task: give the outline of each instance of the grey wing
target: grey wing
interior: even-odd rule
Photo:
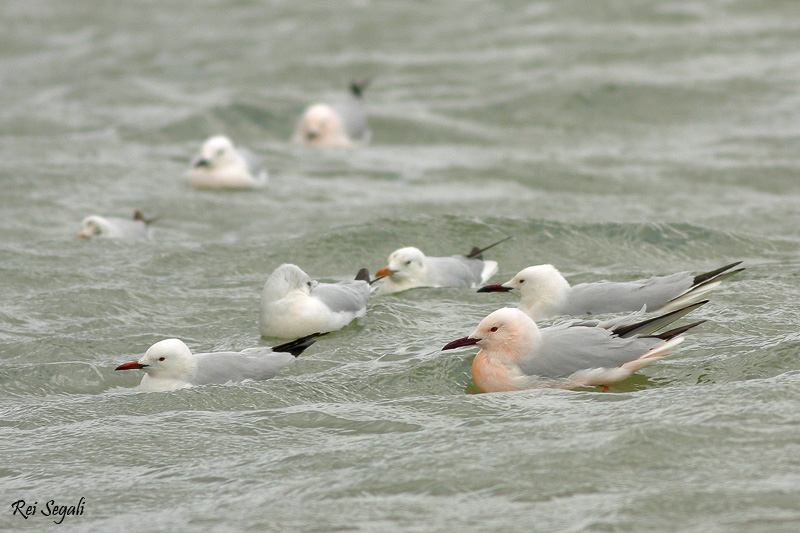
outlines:
[[[118,238],[125,239],[148,239],[150,235],[149,228],[145,222],[138,220],[133,220],[115,217],[108,217],[109,222],[113,223],[116,229]]]
[[[611,313],[618,312],[637,311],[641,309],[643,305],[647,305],[647,311],[654,311],[662,307],[668,302],[690,288],[692,283],[692,276],[687,271],[666,276],[658,277],[629,282],[613,282],[605,281],[575,285],[570,290],[565,313],[574,315]]]
[[[642,337],[624,338],[615,337],[608,330],[601,328],[562,325],[541,330],[542,336],[542,344],[538,353],[522,360],[519,365],[523,372],[529,375],[552,379],[564,379],[581,370],[599,368],[615,368],[637,358],[662,341],[657,338]]]
[[[432,285],[443,287],[464,287],[469,288],[477,286],[480,282],[484,265],[483,261],[478,259],[469,259],[463,256],[454,256],[450,257],[430,257],[426,258],[430,267],[431,279]]]
[[[369,301],[370,293],[369,283],[361,280],[350,280],[332,284],[326,283],[320,283],[313,288],[311,292],[311,296],[318,299],[334,312],[350,312],[357,313],[365,309]]]
[[[251,151],[245,148],[237,148],[237,149],[246,162],[248,169],[252,176],[258,179],[262,175],[267,173],[261,158]]]
[[[255,348],[247,350],[247,354],[239,352],[221,352],[197,354],[197,372],[193,381],[194,385],[213,384],[220,384],[230,382],[240,382],[248,379],[257,380],[263,380],[273,377],[285,366],[293,361],[295,357],[288,353],[273,352],[268,348],[264,348],[263,353],[257,353]]]
[[[362,143],[368,143],[371,137],[371,131],[368,125],[365,107],[363,99],[349,94],[346,100],[334,106],[335,109],[342,119],[348,137],[353,140]]]

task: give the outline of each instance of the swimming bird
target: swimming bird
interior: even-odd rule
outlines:
[[[166,391],[206,384],[220,384],[250,380],[265,380],[273,377],[285,366],[289,364],[306,349],[313,344],[320,334],[316,333],[272,348],[266,347],[252,348],[237,352],[217,352],[193,354],[184,342],[178,339],[166,339],[153,344],[139,360],[120,365],[115,370],[142,369],[145,373],[139,386],[142,391]]]
[[[308,107],[304,112],[292,139],[294,143],[318,147],[352,147],[365,145],[369,143],[371,136],[371,131],[368,125],[364,102],[363,93],[371,79],[360,81],[353,81],[349,88],[349,92],[345,100],[337,104],[316,103]]]
[[[364,316],[370,296],[369,275],[367,269],[361,269],[355,279],[332,283],[324,283],[311,279],[304,271],[294,264],[283,264],[274,270],[265,283],[260,301],[259,328],[262,336],[269,337],[291,338],[309,334],[316,331],[327,332],[341,329],[353,320]]]
[[[268,174],[261,161],[255,154],[243,148],[237,148],[227,136],[212,136],[204,142],[198,156],[193,159],[188,175],[189,183],[195,187],[210,188],[255,188],[265,185],[268,179]]]
[[[683,340],[682,333],[704,322],[700,321],[658,334],[655,332],[704,304],[705,300],[647,320],[631,324],[607,323],[598,326],[578,323],[564,324],[540,329],[528,315],[516,308],[502,308],[485,317],[470,336],[450,342],[442,349],[447,350],[465,346],[477,345],[480,349],[472,364],[473,380],[482,392],[499,392],[541,387],[570,388],[589,386],[605,386],[624,380],[646,366],[670,354],[675,346]]]
[[[84,218],[81,224],[81,230],[77,237],[86,238],[117,238],[127,240],[145,240],[151,238],[150,224],[158,218],[146,218],[140,210],[136,210],[131,220],[117,217],[105,217],[98,215],[92,215]]]
[[[497,272],[498,264],[494,261],[484,261],[482,256],[483,252],[509,239],[507,237],[482,249],[474,248],[469,254],[446,257],[429,257],[415,247],[407,247],[396,250],[388,257],[388,266],[376,271],[376,280],[380,279],[381,283],[378,290],[379,294],[389,294],[417,287],[450,287],[473,288],[485,282]]]
[[[520,295],[520,308],[534,320],[539,321],[562,315],[590,315],[608,313],[636,311],[646,305],[647,312],[666,312],[697,301],[721,282],[744,269],[730,270],[742,262],[738,261],[709,272],[696,275],[689,272],[684,272],[628,282],[599,281],[571,286],[555,267],[549,264],[526,267],[507,282],[499,285],[490,285],[480,288],[477,292],[512,292]]]

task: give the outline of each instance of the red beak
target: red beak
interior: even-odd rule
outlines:
[[[377,279],[377,277],[384,277],[392,275],[393,273],[388,267],[384,267],[377,271],[375,275]]]
[[[126,363],[118,366],[115,370],[122,370],[141,369],[148,366],[140,363],[138,361],[134,361],[132,362]]]
[[[482,339],[466,337],[451,342],[444,346],[441,350],[446,350],[453,349],[465,346],[469,346],[474,345]]]

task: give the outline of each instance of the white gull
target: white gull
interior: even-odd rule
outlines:
[[[722,281],[745,269],[730,270],[742,262],[738,261],[709,272],[696,275],[689,272],[682,272],[666,276],[660,276],[628,282],[599,281],[571,286],[555,267],[549,264],[526,267],[505,284],[483,286],[478,292],[510,292],[521,295],[519,308],[534,320],[539,321],[562,315],[594,315],[598,314],[636,311],[646,305],[647,312],[664,312],[676,309],[699,300]]]
[[[217,352],[193,354],[186,344],[178,339],[166,339],[153,344],[139,360],[120,365],[115,370],[142,369],[145,373],[139,386],[142,391],[167,391],[199,385],[232,383],[247,380],[265,380],[273,377],[285,366],[289,364],[307,348],[314,343],[319,334],[314,334],[287,343],[272,347],[251,348],[238,352]]]
[[[511,238],[507,237],[482,249],[474,248],[469,254],[446,257],[429,257],[415,247],[407,247],[396,250],[388,257],[388,266],[376,271],[376,280],[380,280],[378,292],[382,294],[389,294],[419,287],[449,287],[474,288],[485,282],[498,271],[497,261],[483,261],[482,253],[490,248]]]
[[[84,218],[81,224],[81,230],[77,237],[86,238],[116,238],[126,240],[145,240],[151,238],[151,233],[149,224],[157,219],[155,218],[146,218],[140,210],[136,210],[132,218],[128,219],[116,217],[106,217],[98,215],[92,215]]]
[[[313,279],[295,264],[284,264],[275,269],[265,283],[261,296],[259,318],[259,330],[264,337],[294,338],[314,332],[327,332],[340,329],[355,319],[365,315],[370,296],[369,275],[366,269],[360,270],[355,279],[342,281],[337,283],[322,283]]]
[[[198,156],[193,159],[188,175],[189,183],[195,187],[208,188],[225,188],[240,189],[255,188],[265,185],[268,179],[267,172],[259,158],[251,152],[243,148],[236,148],[228,137],[222,136],[214,136],[205,141]]]

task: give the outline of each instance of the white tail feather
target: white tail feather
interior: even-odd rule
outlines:
[[[632,374],[651,364],[657,360],[668,356],[672,353],[672,349],[683,341],[685,337],[679,336],[666,341],[656,346],[635,360],[627,362],[620,367],[626,370],[629,370]]]
[[[485,284],[489,279],[497,273],[498,269],[498,263],[495,261],[484,261],[484,267],[481,276],[481,285]]]
[[[655,312],[660,313],[670,312],[681,308],[701,300],[703,296],[715,288],[721,283],[720,279],[691,288],[686,292],[672,300]]]

